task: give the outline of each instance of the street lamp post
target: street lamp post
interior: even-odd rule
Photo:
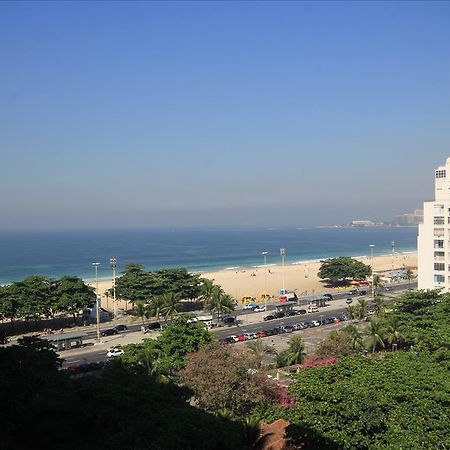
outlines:
[[[394,270],[394,266],[395,262],[394,264],[395,250],[395,241],[393,241],[391,242],[392,258],[392,270]]]
[[[264,291],[264,301],[265,311],[267,311],[267,256],[268,252],[267,251],[263,251],[261,254],[263,255],[264,261],[264,268],[265,282]]]
[[[371,280],[372,290],[371,288],[372,294],[372,300],[374,297],[374,274],[373,261],[374,249],[375,245],[374,244],[370,244],[369,246],[371,249],[371,270],[372,268]]]
[[[115,271],[117,266],[117,262],[116,258],[110,258],[110,262],[112,270],[112,276],[113,296],[113,314],[115,319],[117,316],[117,311],[116,292],[116,278]]]
[[[285,289],[285,279],[284,268],[285,252],[285,248],[280,248],[280,254],[282,262],[282,284],[283,294],[286,294]]]
[[[96,321],[97,327],[96,325],[97,331],[97,342],[100,343],[100,314],[99,310],[100,306],[99,298],[98,285],[98,267],[100,264],[99,262],[95,262],[91,264],[94,266],[95,270],[96,290]]]

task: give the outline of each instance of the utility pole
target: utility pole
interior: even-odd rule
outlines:
[[[266,260],[268,252],[267,251],[263,251],[262,254],[264,258],[264,265],[265,283],[264,301],[265,303],[265,311],[267,311],[267,258]]]
[[[372,270],[371,278],[372,290],[371,288],[372,294],[372,300],[374,297],[374,274],[373,261],[374,249],[375,245],[374,244],[370,244],[369,246],[371,249],[371,272]]]
[[[112,270],[112,276],[113,296],[113,314],[115,319],[117,316],[117,311],[116,290],[116,276],[115,271],[117,266],[117,262],[116,258],[110,258],[110,262]]]
[[[100,343],[100,310],[99,312],[100,304],[99,300],[98,283],[98,267],[100,264],[99,262],[95,262],[91,264],[94,266],[95,270],[96,290],[96,319],[97,327],[96,325],[97,331],[97,343]]]
[[[285,252],[285,248],[280,248],[280,254],[282,262],[282,283],[283,295],[287,294],[286,293],[285,288],[285,277],[284,268]]]

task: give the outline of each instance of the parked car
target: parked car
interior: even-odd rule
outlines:
[[[288,315],[288,317],[297,315],[296,311],[292,310],[291,311],[287,311],[285,314],[287,317]]]
[[[299,315],[307,314],[307,311],[304,309],[299,309],[301,310],[296,310],[296,314]]]
[[[128,330],[128,327],[127,326],[123,324],[119,324],[112,328],[119,332]]]
[[[281,318],[285,317],[285,313],[281,311],[277,312],[274,315],[275,318]]]
[[[297,323],[293,325],[293,329],[296,331],[298,331],[302,329],[302,327],[300,323]]]
[[[321,325],[320,321],[316,320],[312,320],[314,321],[311,321],[311,326],[316,327],[320,326]]]
[[[245,341],[245,335],[241,334],[242,335],[237,335],[237,341]]]
[[[275,319],[276,318],[272,315],[267,315],[262,319],[265,321],[267,321]]]
[[[355,289],[351,289],[353,290],[348,291],[348,295],[353,295],[353,296],[358,294],[358,291]]]
[[[287,325],[284,327],[284,331],[287,333],[290,333],[294,331],[294,326],[292,325]]]
[[[335,321],[333,317],[329,317],[325,318],[324,322],[326,323],[324,324],[333,324]]]
[[[252,310],[258,306],[258,305],[254,303],[252,303],[244,305],[243,309],[246,310]]]
[[[350,298],[347,298],[346,301],[347,304],[350,304],[354,301]]]
[[[245,333],[244,336],[245,340],[250,340],[254,339],[254,333]]]
[[[116,357],[121,355],[124,354],[124,350],[120,348],[116,347],[107,352],[107,357],[110,358]]]
[[[237,336],[236,336],[232,335],[234,336],[229,336],[224,339],[224,342],[227,344],[231,344],[237,342],[236,340]]]
[[[266,337],[267,335],[266,331],[260,331],[258,332],[257,333],[257,337],[260,338]]]
[[[147,324],[145,328],[149,330],[161,329],[161,324],[158,322],[152,322],[148,324]]]
[[[236,324],[236,317],[231,317],[225,317],[223,320],[224,324],[231,326]]]
[[[101,336],[109,336],[113,335],[118,334],[118,331],[114,328],[110,328],[112,329],[106,329],[102,331],[101,332]]]
[[[270,330],[266,330],[265,332],[267,336],[272,336],[276,334],[278,334],[272,329],[268,329]]]
[[[315,305],[310,305],[308,308],[307,312],[310,313],[314,313],[319,311],[318,307]]]
[[[323,297],[328,299],[329,300],[333,300],[333,295],[329,293],[327,293],[323,295]]]
[[[266,310],[265,306],[261,306],[257,305],[254,309],[253,307],[253,312],[262,312]]]
[[[359,295],[362,296],[368,295],[367,294],[367,290],[361,290],[360,292],[359,290]]]

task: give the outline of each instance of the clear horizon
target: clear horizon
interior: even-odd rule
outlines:
[[[447,84],[450,77],[450,3],[440,2],[146,2],[38,2],[0,2],[0,45],[4,69],[0,73],[0,142],[2,169],[0,180],[0,229],[96,229],[208,227],[301,227],[350,223],[354,219],[389,221],[395,216],[422,207],[423,201],[434,196],[434,171],[450,154],[450,91]]]

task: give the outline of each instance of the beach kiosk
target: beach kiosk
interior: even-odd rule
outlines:
[[[74,348],[81,347],[83,343],[83,338],[88,335],[85,333],[66,333],[68,334],[61,333],[61,334],[46,336],[43,338],[46,339],[50,342],[55,345],[58,351],[68,350]]]

